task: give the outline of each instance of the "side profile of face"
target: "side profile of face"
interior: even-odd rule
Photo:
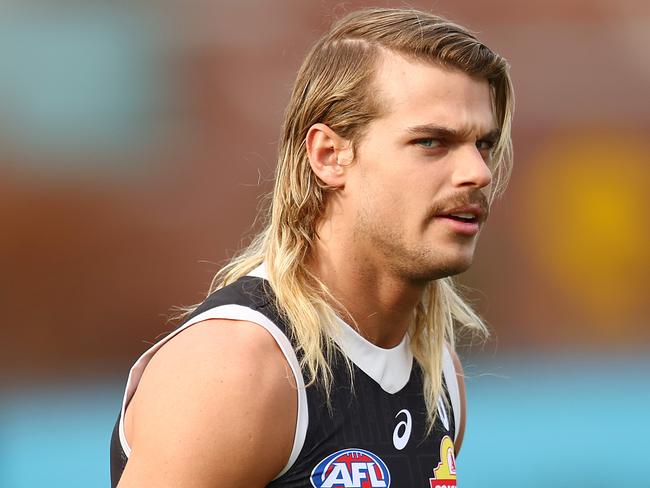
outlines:
[[[479,231],[488,214],[487,195],[491,181],[490,151],[498,137],[487,80],[474,79],[461,71],[424,62],[413,61],[392,53],[386,53],[377,69],[374,88],[384,106],[384,114],[370,123],[358,144],[353,163],[346,170],[345,181],[340,196],[347,227],[353,232],[357,255],[368,261],[366,265],[383,267],[408,280],[429,280],[456,274],[466,270],[472,262]]]

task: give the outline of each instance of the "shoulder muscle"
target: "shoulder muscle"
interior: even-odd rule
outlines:
[[[191,326],[166,343],[153,357],[145,370],[133,400],[132,452],[120,482],[120,487],[143,486],[173,487],[232,486],[265,486],[282,468],[290,455],[296,422],[297,394],[292,372],[275,341],[265,329],[247,321],[209,320]]]

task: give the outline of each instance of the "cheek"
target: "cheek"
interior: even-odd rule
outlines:
[[[392,229],[391,233],[403,237],[419,231],[426,214],[426,204],[416,202],[415,193],[408,188],[393,183],[384,185],[366,193],[363,212],[366,219],[375,223],[385,229]]]
[[[431,161],[423,161],[407,151],[396,151],[391,148],[386,148],[385,152],[364,153],[354,174],[350,174],[350,189],[355,195],[355,199],[365,211],[366,216],[372,212],[385,218],[398,219],[403,223],[417,223],[425,219],[435,202],[437,195],[441,193],[441,168],[434,168]]]

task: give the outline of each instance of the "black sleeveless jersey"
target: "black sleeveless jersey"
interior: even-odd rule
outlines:
[[[407,337],[394,349],[382,349],[368,342],[341,320],[343,334],[335,342],[352,363],[352,383],[346,361],[341,357],[332,365],[333,379],[329,407],[325,393],[319,384],[306,388],[293,345],[288,338],[287,325],[276,309],[273,294],[261,268],[212,294],[193,313],[185,323],[144,353],[131,369],[120,413],[114,428],[110,447],[112,488],[116,487],[130,454],[130,448],[124,432],[123,417],[126,406],[131,399],[146,365],[156,351],[176,334],[195,323],[212,318],[237,319],[256,323],[269,331],[275,339],[292,369],[298,386],[298,413],[293,448],[286,466],[267,487],[272,488],[389,488],[444,488],[456,486],[456,471],[453,442],[456,436],[459,405],[458,387],[449,351],[445,349],[443,360],[443,383],[446,401],[438,401],[438,416],[433,429],[427,434],[426,410],[423,395],[423,374],[411,355]]]

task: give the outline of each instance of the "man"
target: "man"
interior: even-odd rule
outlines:
[[[483,323],[456,292],[450,277],[470,267],[478,235],[494,196],[504,188],[511,162],[510,126],[514,103],[507,63],[461,27],[433,15],[412,10],[370,9],[349,14],[316,43],[300,70],[284,121],[274,193],[265,229],[217,275],[207,301],[189,312],[185,324],[145,353],[133,366],[112,443],[112,478],[120,488],[144,487],[444,487],[456,485],[455,457],[462,441],[464,420],[462,372],[454,352],[454,327],[464,327],[485,333]]]

